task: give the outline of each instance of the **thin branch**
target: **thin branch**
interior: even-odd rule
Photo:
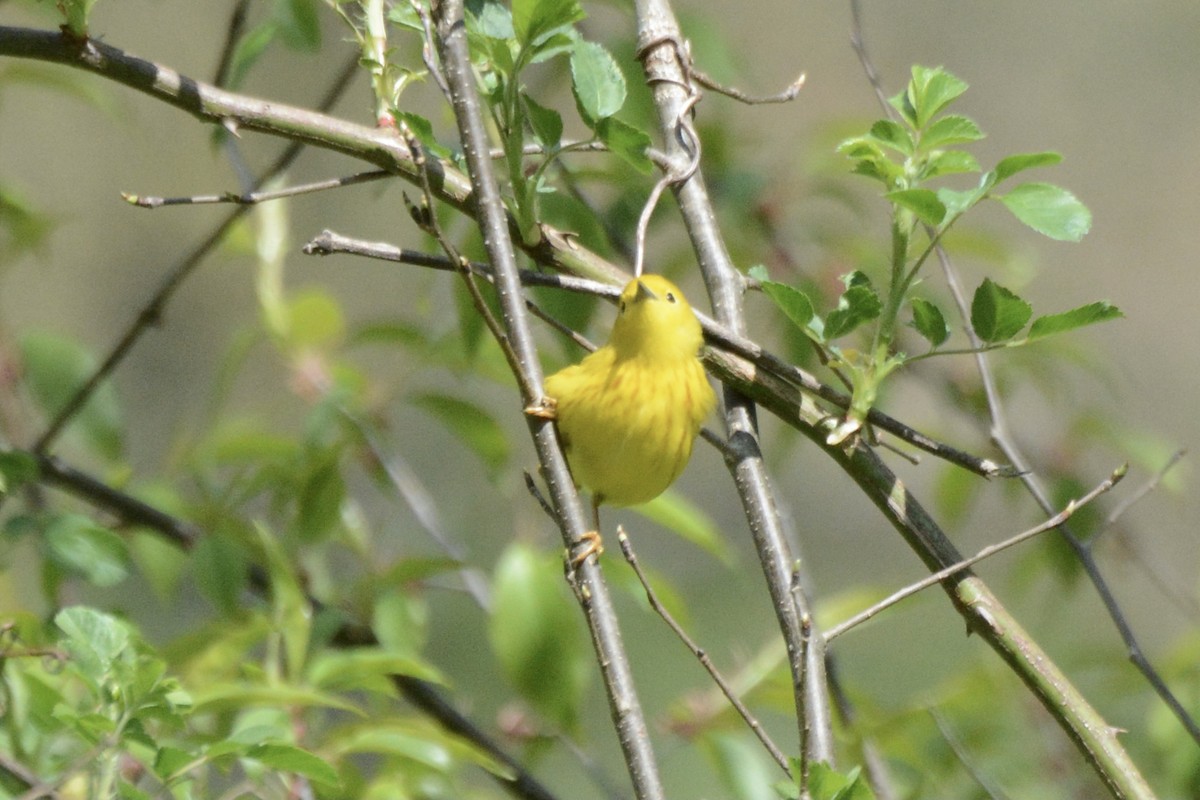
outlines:
[[[241,205],[249,205],[368,182],[393,177],[392,173],[382,170],[371,170],[347,176],[304,184],[271,191],[256,191],[240,194],[229,192],[217,195],[200,195],[169,198],[122,193],[122,198],[133,205],[144,208],[157,208],[166,206],[229,203]]]
[[[729,328],[697,311],[708,343],[752,361],[755,365],[841,409],[849,408],[851,397],[816,379],[813,375],[766,350],[749,338],[732,332]],[[1010,467],[963,451],[920,432],[873,407],[866,418],[871,426],[887,432],[925,452],[987,478],[1016,476],[1017,471]],[[388,243],[365,241],[325,230],[305,245],[302,251],[311,255],[349,254],[452,271],[456,269],[452,261],[420,251],[404,249]],[[591,294],[615,300],[621,290],[612,284],[537,271],[520,270],[520,278],[524,285],[549,286],[575,292]],[[490,276],[490,267],[474,261],[470,267],[479,275]],[[583,247],[573,246],[574,252],[583,252]]]
[[[832,713],[825,681],[823,639],[814,636],[808,647],[802,620],[813,618],[803,592],[794,592],[791,582],[794,560],[774,499],[774,490],[759,445],[755,406],[745,395],[726,385],[723,406],[731,454],[726,460],[747,518],[783,639],[787,645],[800,748],[805,758],[834,763]],[[683,139],[691,125],[689,115],[695,92],[687,73],[688,56],[678,24],[668,0],[634,0],[638,35],[637,52],[652,92],[665,152],[670,158],[685,162],[693,156]],[[735,335],[744,335],[746,328],[743,302],[744,278],[734,266],[716,223],[716,215],[701,169],[696,169],[688,179],[674,186],[680,211],[708,290],[716,318]]]
[[[640,565],[624,528],[618,524],[617,535],[623,556],[633,570],[641,585],[652,608],[690,651],[708,673],[721,692],[779,766],[791,778],[791,773],[786,756],[774,742],[758,720],[739,697],[717,668],[705,650],[696,644],[660,601]]]
[[[250,0],[238,0],[230,16],[222,49],[215,72],[213,82],[217,86],[225,86],[228,81],[234,55],[244,32],[246,19]]]
[[[40,455],[47,452],[68,423],[75,417],[98,388],[129,353],[140,338],[161,319],[166,307],[178,289],[199,265],[223,240],[225,236],[249,210],[250,206],[240,206],[232,211],[205,239],[171,268],[157,290],[145,304],[100,365],[62,407],[31,449]],[[357,59],[349,59],[337,76],[320,103],[321,108],[331,107],[357,72]],[[257,182],[260,186],[285,170],[298,156],[305,146],[299,142],[293,142],[286,147],[273,164],[264,171]],[[0,28],[0,43],[10,29]],[[99,46],[89,42],[89,46]]]
[[[693,64],[689,64],[688,71],[691,77],[697,84],[742,103],[749,105],[774,104],[790,102],[797,98],[806,81],[806,74],[801,72],[795,80],[778,93],[771,95],[752,95],[744,92],[734,87],[723,85],[701,71]]]
[[[1107,479],[1081,498],[1070,502],[1062,511],[1040,524],[1000,542],[983,548],[974,556],[963,559],[897,591],[883,600],[856,614],[841,623],[830,627],[824,634],[827,643],[848,630],[868,620],[901,601],[987,558],[1061,525],[1078,510],[1115,486],[1126,475],[1126,467],[1121,467]]]
[[[521,369],[535,389],[540,389],[542,376],[534,340],[527,320],[507,216],[498,190],[468,49],[462,0],[442,0],[436,11],[436,36],[475,197],[474,211],[495,276],[495,284],[505,326]],[[661,800],[665,796],[643,711],[634,688],[633,678],[606,583],[595,559],[587,559],[574,570],[576,593],[588,623],[609,702],[611,714],[636,796],[641,800]],[[589,530],[582,504],[573,482],[553,423],[527,415],[526,417],[568,552],[575,552]],[[541,397],[522,398],[527,405]]]

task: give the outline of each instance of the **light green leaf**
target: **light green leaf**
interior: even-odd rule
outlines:
[[[710,516],[684,496],[670,489],[651,501],[636,508],[639,513],[726,563],[732,563],[732,554],[719,528]]]
[[[971,308],[971,324],[977,335],[984,341],[990,343],[999,342],[1013,337],[1025,326],[1032,314],[1031,305],[1009,290],[993,282],[989,279],[985,279],[975,292]]]
[[[935,348],[945,342],[949,335],[949,329],[944,317],[939,308],[931,302],[915,296],[911,301],[913,312],[912,327],[918,331]]]
[[[1001,160],[994,170],[997,182],[1005,180],[1018,172],[1038,167],[1054,165],[1061,162],[1063,156],[1054,152],[1042,152],[1038,153],[1012,155]]]
[[[911,155],[914,149],[914,144],[911,136],[903,126],[891,120],[877,120],[870,129],[870,136],[884,146],[894,150],[906,156]]]
[[[1080,241],[1091,227],[1091,212],[1072,193],[1058,186],[1042,183],[1026,183],[1018,186],[1006,194],[997,197],[1018,219],[1035,230],[1053,239],[1064,241]]]
[[[515,37],[513,18],[512,13],[504,3],[496,0],[479,0],[466,3],[466,9],[474,23],[472,29],[487,37],[498,40],[509,40]]]
[[[493,584],[493,611],[489,628],[489,638],[494,652],[510,682],[539,713],[563,728],[572,729],[578,720],[583,693],[590,673],[590,665],[577,615],[564,591],[561,562],[558,557],[544,555],[516,541],[499,558]]]
[[[34,398],[48,416],[54,416],[72,399],[78,389],[91,377],[97,366],[94,358],[72,339],[44,332],[31,332],[24,335],[20,343],[25,380]],[[89,445],[99,454],[109,459],[119,458],[122,450],[122,420],[116,392],[111,383],[107,381],[99,386],[73,420],[71,427],[78,428]]]
[[[298,774],[325,785],[335,787],[340,786],[340,778],[335,768],[324,760],[309,752],[293,745],[284,743],[267,743],[248,748],[243,757],[257,761],[273,769]]]
[[[273,18],[277,23],[281,40],[291,49],[309,52],[314,52],[320,48],[321,40],[321,31],[319,17],[314,0],[276,0]]]
[[[799,329],[806,329],[815,314],[813,306],[807,295],[798,289],[782,283],[764,280],[760,281],[762,290]]]
[[[580,40],[573,49],[570,58],[573,90],[585,120],[590,126],[617,113],[624,103],[626,96],[626,86],[624,76],[612,55],[601,44]]]
[[[647,152],[652,143],[647,133],[615,117],[609,117],[600,121],[596,126],[595,131],[597,135],[610,151],[642,174],[650,174],[653,170],[653,165],[648,156]]]
[[[135,641],[133,632],[126,623],[109,614],[84,606],[72,606],[59,611],[54,618],[55,624],[69,638],[64,643],[75,659],[80,659],[83,670],[94,678],[109,670],[113,665]]]
[[[942,175],[972,172],[978,172],[981,168],[976,158],[969,152],[958,150],[946,150],[930,158],[924,169],[922,174],[925,179],[936,177]]]
[[[556,29],[574,24],[586,15],[577,0],[512,0],[512,17],[515,34],[522,47],[527,47],[538,43],[539,39]]]
[[[815,762],[810,766],[809,789],[812,800],[875,800],[875,795],[861,775],[861,769],[856,766],[846,773],[840,773],[823,762]]]
[[[975,122],[968,117],[957,115],[947,115],[930,124],[921,135],[920,142],[920,150],[927,153],[936,149],[940,149],[953,145],[971,142],[983,139],[984,135]]]
[[[884,197],[897,205],[912,211],[923,222],[931,226],[936,227],[941,224],[946,214],[946,207],[938,198],[937,193],[931,190],[922,188],[913,188],[894,191],[885,193]]]
[[[327,650],[315,657],[306,677],[315,689],[330,691],[345,689],[357,690],[369,687],[371,682],[396,676],[414,677],[427,682],[445,685],[445,679],[434,667],[415,658],[392,653],[377,647],[356,647],[349,650]],[[386,685],[391,686],[389,679]]]
[[[906,116],[917,130],[923,130],[935,116],[967,90],[967,84],[940,67],[932,68],[915,65],[912,68],[912,77],[906,90],[902,95],[892,99],[892,104]]]
[[[1088,325],[1123,317],[1123,313],[1116,307],[1104,301],[1098,301],[1065,312],[1039,317],[1033,321],[1027,339],[1032,341]]]
[[[94,585],[104,587],[113,586],[126,579],[129,569],[129,556],[125,542],[121,537],[83,515],[68,513],[56,517],[45,529],[45,544],[49,555],[57,564],[85,578]]]
[[[490,414],[481,407],[473,403],[453,396],[440,393],[425,393],[412,398],[413,404],[434,415],[481,458],[491,477],[495,478],[507,462],[509,454],[509,443],[505,432]]]

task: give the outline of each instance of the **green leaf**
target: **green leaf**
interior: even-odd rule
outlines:
[[[320,453],[307,468],[301,479],[297,500],[297,507],[294,528],[296,535],[303,541],[312,543],[325,539],[334,531],[341,518],[346,488],[337,451]]]
[[[931,302],[915,296],[911,301],[913,312],[912,327],[918,331],[935,348],[945,342],[950,332],[944,317],[939,308]]]
[[[523,48],[538,43],[539,39],[558,28],[571,25],[582,19],[586,15],[577,0],[512,0],[512,22],[517,39]]]
[[[884,197],[895,204],[911,211],[923,222],[931,226],[936,227],[941,224],[946,214],[946,207],[938,198],[937,193],[931,190],[922,188],[913,188],[894,191],[885,193]]]
[[[85,606],[71,606],[60,611],[54,617],[55,625],[68,637],[64,644],[78,662],[83,672],[93,678],[98,678],[101,674],[110,670],[115,663],[135,641],[134,634],[127,624],[111,615]]]
[[[863,324],[879,316],[882,310],[882,303],[871,285],[859,284],[849,286],[839,299],[838,307],[826,317],[824,325],[824,336],[827,341],[846,335]]]
[[[512,13],[503,2],[495,0],[468,0],[465,7],[472,21],[472,29],[487,37],[498,40],[506,40],[513,39],[515,35]]]
[[[245,753],[244,757],[257,761],[273,769],[298,774],[325,785],[335,787],[340,786],[340,778],[333,766],[315,755],[296,746],[284,743],[267,743],[252,747]]]
[[[412,398],[413,404],[434,415],[481,458],[490,475],[494,479],[507,462],[509,454],[509,441],[504,431],[491,415],[481,407],[466,400],[440,393],[425,393]]]
[[[281,40],[291,49],[310,52],[316,52],[321,46],[321,31],[319,17],[314,0],[276,0],[273,17],[277,24]]]
[[[959,150],[948,150],[931,157],[922,171],[922,178],[927,179],[948,174],[957,174],[971,172],[978,172],[981,168],[976,158],[968,152]]]
[[[1055,185],[1043,183],[1026,183],[1018,186],[1006,194],[997,197],[1019,220],[1035,230],[1053,239],[1063,241],[1080,241],[1091,227],[1091,212],[1072,193]]]
[[[0,496],[10,493],[21,486],[36,480],[39,474],[38,462],[32,455],[26,452],[17,450],[0,450]]]
[[[556,557],[547,557],[520,543],[513,543],[502,554],[497,565],[493,585],[493,612],[489,628],[489,639],[495,654],[509,680],[520,693],[541,715],[569,730],[575,726],[590,669],[578,617],[564,591],[561,561]]]
[[[1120,309],[1104,301],[1098,301],[1065,312],[1039,317],[1033,321],[1027,339],[1032,341],[1081,327],[1122,317],[1124,316]]]
[[[703,751],[711,762],[727,796],[739,800],[779,800],[772,786],[775,774],[765,758],[761,747],[755,747],[748,738],[727,732],[713,731],[702,734],[698,739]]]
[[[526,117],[538,142],[549,151],[559,146],[563,132],[563,123],[561,115],[555,110],[542,106],[527,95],[522,95],[525,107]]]
[[[909,133],[899,124],[891,120],[877,120],[870,129],[870,135],[881,144],[906,156],[911,155],[914,150],[914,143]]]
[[[1032,314],[1031,306],[1017,295],[993,282],[989,279],[985,279],[975,292],[971,308],[971,324],[977,335],[984,341],[990,343],[998,342],[1011,338],[1025,326]]]
[[[594,42],[580,41],[573,50],[570,58],[573,91],[586,122],[591,126],[604,119],[613,116],[623,106],[626,96],[626,86],[624,77],[615,59],[604,47]]]
[[[1005,180],[1018,172],[1038,167],[1054,165],[1061,162],[1063,156],[1054,152],[1042,152],[1038,153],[1012,155],[1001,160],[994,169],[997,182]]]
[[[904,93],[891,99],[891,103],[917,129],[923,131],[931,120],[950,103],[966,91],[967,84],[940,67],[930,68],[914,65],[912,69],[912,77]]]
[[[762,290],[797,327],[803,330],[807,328],[815,314],[814,307],[805,293],[789,285],[772,281],[764,280],[760,282]]]
[[[126,578],[129,571],[129,557],[125,542],[121,537],[83,515],[70,513],[58,516],[46,527],[44,539],[48,554],[57,564],[74,573],[82,576],[94,585],[102,587],[114,586]]]
[[[875,800],[875,795],[862,777],[860,768],[856,766],[847,773],[840,773],[823,762],[815,762],[810,765],[809,789],[812,800]]]
[[[393,688],[390,681],[390,676],[405,676],[444,685],[446,680],[434,667],[418,659],[389,652],[377,647],[356,647],[349,650],[326,650],[314,658],[306,674],[307,681],[316,689],[324,691],[353,690],[370,688],[370,681],[383,680],[386,691]]]
[[[345,321],[340,304],[324,290],[313,288],[299,292],[289,299],[286,307],[287,323],[285,336],[288,345],[297,349],[310,349],[327,348],[339,343],[345,336]]]
[[[983,139],[984,135],[975,122],[968,117],[957,115],[947,115],[930,124],[921,135],[920,142],[920,150],[925,153],[953,145],[971,142]]]
[[[226,84],[228,88],[235,89],[240,87],[246,76],[254,65],[263,55],[268,47],[274,40],[278,32],[278,24],[271,19],[240,38],[230,60],[229,75]]]
[[[594,130],[600,139],[613,153],[642,174],[649,174],[653,172],[653,165],[646,153],[653,142],[647,133],[615,117],[609,117],[599,121]]]
[[[684,496],[672,490],[668,490],[647,503],[636,507],[639,513],[726,563],[731,563],[732,554],[719,528],[710,516]]]
[[[55,416],[72,399],[78,389],[91,377],[97,366],[95,360],[74,340],[45,332],[29,332],[23,337],[20,344],[25,380],[34,398],[48,416]],[[83,434],[87,443],[99,454],[109,459],[119,458],[122,450],[122,419],[116,393],[110,381],[99,386],[73,420],[72,425]]]
[[[367,722],[340,727],[324,747],[339,757],[357,753],[380,754],[414,762],[439,772],[451,774],[465,762],[475,764],[510,781],[514,778],[512,771],[489,754],[462,738],[451,734],[428,723],[387,719],[383,720],[374,719]]]

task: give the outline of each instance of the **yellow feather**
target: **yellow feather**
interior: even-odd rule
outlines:
[[[683,472],[702,423],[717,402],[698,357],[703,335],[698,321],[678,287],[660,276],[648,275],[631,281],[620,294],[619,311],[608,343],[576,364],[553,374],[545,380],[546,393],[555,403],[554,413],[575,481],[592,492],[594,503],[624,506],[647,502],[662,493]]]

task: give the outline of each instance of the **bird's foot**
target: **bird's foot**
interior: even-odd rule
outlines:
[[[552,397],[544,396],[537,401],[529,405],[524,408],[524,413],[529,416],[547,420],[555,420],[557,417],[557,400]]]
[[[593,553],[598,559],[604,550],[601,537],[597,530],[589,530],[581,535],[580,539],[576,546],[579,550],[574,556],[569,555],[571,568],[577,568],[585,562]]]

